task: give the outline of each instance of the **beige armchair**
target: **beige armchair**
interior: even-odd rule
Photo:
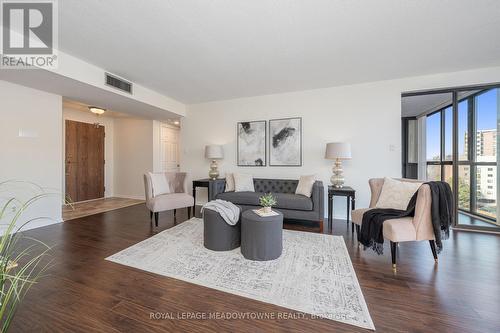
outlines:
[[[407,217],[389,220],[385,221],[383,225],[383,234],[384,238],[389,240],[391,245],[391,252],[393,268],[395,271],[396,267],[397,248],[399,242],[417,241],[428,240],[435,260],[438,260],[435,243],[435,238],[432,224],[431,213],[431,205],[432,199],[429,185],[423,184],[418,191],[414,217]],[[371,192],[370,208],[358,209],[352,211],[352,221],[356,226],[358,234],[362,221],[363,214],[370,209],[374,208],[379,198],[384,182],[383,178],[369,180]],[[415,182],[421,182],[411,179],[401,179],[402,181]]]
[[[176,217],[176,209],[188,207],[188,219],[190,218],[191,212],[191,207],[194,206],[194,197],[186,193],[185,182],[186,173],[178,172],[166,172],[164,174],[167,180],[171,193],[153,196],[153,186],[152,179],[149,174],[144,174],[144,178],[146,201],[146,205],[150,212],[150,219],[152,220],[154,213],[156,227],[158,227],[159,212],[173,210],[174,214],[174,220]]]

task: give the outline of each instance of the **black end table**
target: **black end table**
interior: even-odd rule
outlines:
[[[207,197],[208,201],[213,200],[211,190],[212,187],[211,184],[215,183],[216,186],[218,182],[222,182],[225,183],[225,178],[219,178],[214,180],[207,178],[204,179],[194,180],[192,182],[192,194],[194,199],[193,212],[193,216],[196,217],[196,212],[195,208],[196,204],[196,188],[199,187],[203,187],[207,188]]]
[[[345,196],[347,199],[347,224],[349,224],[350,216],[350,202],[353,210],[355,209],[355,191],[353,188],[346,186],[339,188],[330,185],[328,188],[328,225],[330,232],[332,232],[333,216],[333,196]],[[354,232],[354,225],[352,222],[352,232]]]

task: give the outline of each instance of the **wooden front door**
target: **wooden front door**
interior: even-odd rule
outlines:
[[[72,202],[76,202],[100,198],[104,197],[104,141],[105,133],[104,126],[79,122],[75,121],[65,120],[65,180],[66,198]]]

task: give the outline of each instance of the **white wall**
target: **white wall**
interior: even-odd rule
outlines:
[[[182,132],[183,152],[181,157],[183,168],[189,175],[189,179],[206,178],[210,164],[203,156],[203,149],[206,144],[223,144],[226,158],[219,163],[222,177],[228,171],[246,172],[261,177],[298,179],[299,175],[314,174],[328,186],[332,162],[324,159],[325,143],[333,141],[346,141],[352,144],[352,160],[344,162],[345,182],[357,190],[357,207],[364,207],[369,204],[369,195],[368,178],[386,176],[401,177],[401,92],[495,82],[500,82],[500,67],[376,82],[355,85],[221,101],[192,105],[188,106],[187,117],[182,120]],[[240,121],[265,120],[284,117],[303,117],[303,167],[236,167],[236,123]],[[335,217],[345,217],[345,199],[337,198],[335,204]]]
[[[64,120],[70,120],[93,124],[97,122],[104,126],[105,130],[105,190],[104,197],[110,197],[114,196],[114,154],[114,118],[105,116],[99,116],[99,119],[93,114],[89,112],[84,112],[77,110],[70,105],[63,105],[63,144],[62,148],[63,150],[63,155],[65,151],[65,127]],[[63,190],[65,190],[65,178],[63,172]],[[63,168],[65,167],[64,160],[63,162]]]
[[[114,125],[114,190],[115,196],[144,199],[144,193],[143,174],[153,170],[155,150],[154,138],[153,121],[149,120],[131,119],[123,118],[125,119],[116,118]]]
[[[33,182],[43,187],[50,188],[50,192],[58,194],[44,199],[27,211],[24,221],[35,217],[49,217],[49,219],[40,220],[29,224],[25,229],[29,229],[61,221],[62,187],[62,173],[63,157],[61,149],[62,131],[62,98],[59,96],[6,82],[0,80],[0,182],[13,179]],[[28,137],[19,137],[20,130],[28,134]],[[10,194],[2,192],[0,196],[4,198]]]

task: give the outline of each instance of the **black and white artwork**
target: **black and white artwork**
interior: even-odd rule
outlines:
[[[237,154],[238,166],[266,166],[266,121],[253,121],[251,122],[239,122],[237,125]]]
[[[302,166],[302,118],[288,118],[286,119],[275,119],[269,121],[269,126],[270,140],[269,144],[270,148],[270,166]]]

